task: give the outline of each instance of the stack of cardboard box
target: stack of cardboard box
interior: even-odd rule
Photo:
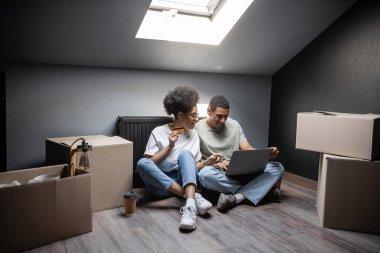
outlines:
[[[67,170],[67,165],[71,151],[70,145],[80,136],[73,137],[51,138],[46,140],[46,163],[51,166],[0,173],[0,252],[18,252],[58,241],[73,236],[92,231],[92,212],[122,206],[124,193],[132,189],[132,165],[133,143],[117,136],[111,137],[100,135],[94,136],[83,136],[93,147],[93,151],[88,151],[91,167],[89,172],[78,169],[79,175],[68,177],[63,176]],[[79,158],[79,153],[73,160],[76,164],[75,168],[78,168]],[[34,180],[41,177],[48,178],[42,181]]]
[[[360,232],[380,234],[380,126],[380,115],[370,114],[357,114],[322,112],[309,112],[307,113],[298,113],[297,118],[296,148],[301,149],[320,152],[319,173],[316,205],[319,218],[322,226],[331,228],[348,230]]]

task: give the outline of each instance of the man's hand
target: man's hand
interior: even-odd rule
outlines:
[[[225,171],[227,170],[229,165],[229,161],[225,160],[221,160],[220,162],[214,164],[215,169],[216,168],[220,168],[218,169]]]
[[[278,157],[279,153],[279,151],[277,147],[269,147],[272,149],[271,158],[272,159],[276,159]]]
[[[207,166],[214,165],[215,163],[219,163],[221,161],[222,155],[218,153],[215,153],[210,156],[204,161],[204,165]]]

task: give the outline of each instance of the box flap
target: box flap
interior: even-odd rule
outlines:
[[[41,175],[53,174],[57,174],[62,172],[62,171],[66,165],[62,164],[61,165],[57,165],[38,168],[33,168],[21,170],[17,170],[0,173],[0,184],[8,184],[16,180],[22,184],[28,184],[29,180]]]
[[[358,119],[367,119],[372,120],[379,119],[380,117],[380,115],[378,114],[369,113],[363,114],[344,113],[339,112],[321,111],[316,111],[312,112],[301,112],[299,113],[306,114],[316,115],[327,116],[334,116],[347,118]]]
[[[93,147],[102,146],[117,145],[129,143],[133,143],[132,142],[124,139],[124,138],[118,136],[114,136],[112,137],[100,138],[92,140],[88,140],[91,145],[93,145]]]

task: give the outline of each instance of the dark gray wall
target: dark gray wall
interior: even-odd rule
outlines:
[[[0,72],[0,113],[1,117],[0,128],[0,172],[5,171],[6,169],[6,119],[5,115],[6,111],[5,102],[5,72],[1,71]]]
[[[380,114],[380,12],[379,1],[360,1],[281,69],[272,78],[272,95],[270,125],[270,134],[269,145],[276,145],[280,147],[281,153],[280,159],[288,171],[312,179],[317,179],[318,167],[318,153],[295,149],[296,116],[298,112],[320,110],[354,113],[373,113]]]
[[[20,169],[43,165],[45,158],[45,139],[51,137],[100,134],[110,135],[114,134],[115,121],[117,116],[153,116],[166,115],[163,108],[162,101],[168,90],[180,85],[191,85],[199,91],[201,96],[200,103],[207,103],[212,96],[218,94],[225,94],[231,103],[231,117],[239,120],[249,140],[258,147],[266,147],[268,142],[271,81],[269,77],[181,72],[125,70],[117,69],[91,68],[29,64],[7,64],[4,68],[6,72],[7,154],[8,170]]]

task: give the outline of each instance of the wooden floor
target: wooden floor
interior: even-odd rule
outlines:
[[[93,232],[78,236],[28,251],[29,252],[132,252],[178,252],[182,253],[221,252],[351,252],[380,252],[380,236],[360,233],[329,229],[320,227],[315,207],[316,191],[316,185],[314,181],[301,181],[287,173],[282,182],[280,203],[266,203],[258,207],[242,204],[226,213],[219,213],[214,206],[206,217],[198,217],[198,228],[192,232],[181,232],[178,228],[180,217],[179,208],[184,204],[183,200],[176,198],[171,198],[164,200],[157,200],[146,197],[139,199],[137,211],[134,216],[128,217],[124,216],[123,208],[119,208],[93,213]]]

